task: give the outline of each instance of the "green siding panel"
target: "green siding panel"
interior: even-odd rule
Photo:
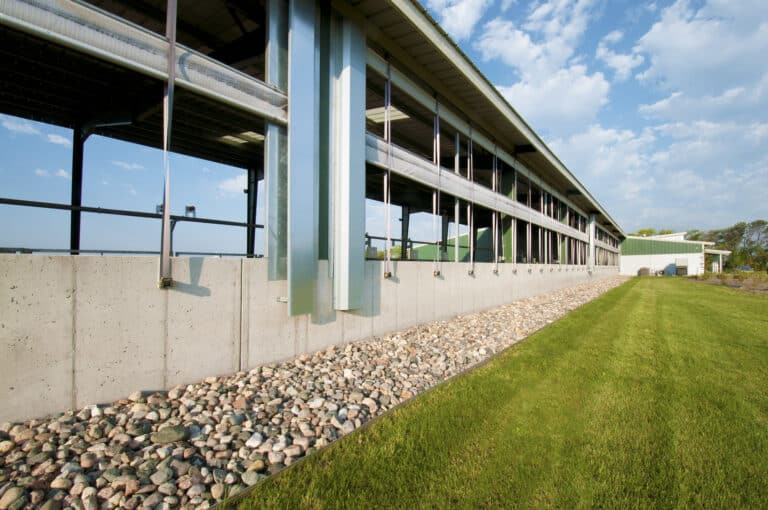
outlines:
[[[475,260],[477,262],[492,262],[493,258],[492,239],[491,230],[486,228],[478,231]],[[421,245],[415,246],[411,249],[410,260],[431,261],[437,259],[436,254],[437,246],[433,245]],[[462,234],[459,238],[459,261],[464,262],[469,262],[469,239],[468,234]],[[447,261],[454,261],[455,238],[450,238],[447,243],[448,249]]]
[[[627,238],[621,244],[621,255],[646,255],[669,254],[698,253],[703,253],[703,244],[688,243],[673,241],[668,241],[653,239],[637,239]]]

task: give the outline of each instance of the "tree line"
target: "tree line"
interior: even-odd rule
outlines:
[[[742,266],[749,266],[756,270],[768,270],[768,220],[756,220],[751,222],[740,222],[730,227],[708,231],[692,230],[687,233],[686,239],[715,242],[715,249],[729,250],[732,252],[725,264],[726,270]]]

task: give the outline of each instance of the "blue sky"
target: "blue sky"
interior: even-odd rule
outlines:
[[[637,2],[632,0],[559,0],[526,2],[519,0],[426,0],[425,5],[457,43],[628,233],[646,226],[679,230],[719,228],[741,221],[768,217],[768,3],[764,0],[718,0]],[[72,131],[0,114],[0,196],[59,202],[69,201]],[[86,143],[83,204],[87,205],[152,211],[162,198],[161,151],[93,136]],[[184,205],[196,205],[199,216],[245,221],[245,172],[209,162],[173,155],[172,213],[183,214]],[[0,245],[63,249],[68,243],[68,213],[0,205]],[[83,248],[156,250],[159,245],[158,221],[86,215],[83,219]],[[191,251],[243,251],[244,229],[180,224],[175,233],[175,249]],[[416,237],[432,238],[432,222],[423,217],[412,225]],[[372,223],[379,224],[382,211],[368,207]],[[260,207],[257,222],[264,217]]]
[[[72,134],[70,130],[0,114],[0,188],[4,197],[51,202],[70,203]],[[85,144],[83,187],[83,205],[108,208],[154,212],[157,204],[162,203],[163,180],[161,151],[104,137],[91,136]],[[246,186],[246,171],[207,161],[172,154],[171,212],[182,216],[186,205],[195,205],[199,217],[245,222],[246,204],[243,190]],[[0,247],[67,248],[69,243],[69,212],[0,205]],[[157,220],[90,214],[83,214],[81,248],[86,249],[144,250],[159,250],[160,224]],[[174,251],[244,252],[245,232],[243,228],[181,223],[176,226],[174,234]],[[263,211],[261,207],[257,210],[257,222],[263,222]],[[261,249],[262,239],[257,235],[257,250]]]
[[[516,0],[426,0],[427,8],[472,60],[627,232],[647,226],[679,230],[719,228],[741,221],[768,217],[768,2],[761,0],[636,1],[632,0]]]

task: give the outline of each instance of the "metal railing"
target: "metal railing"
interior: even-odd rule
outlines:
[[[417,249],[422,246],[434,246],[438,248],[442,247],[442,241],[421,241],[408,238],[405,242],[406,250],[410,250]],[[434,258],[423,258],[425,259],[403,257],[402,250],[402,239],[394,237],[390,239],[393,245],[391,249],[399,246],[401,249],[401,256],[397,257],[393,255],[392,260],[430,261]],[[366,249],[373,247],[372,240],[387,241],[386,237],[365,234],[365,243]],[[451,261],[453,253],[449,251],[455,249],[455,244],[449,240],[445,247],[449,252],[447,258],[441,259],[443,261]],[[479,252],[492,254],[493,250],[485,248],[476,248],[476,252]],[[369,256],[366,251],[366,258],[372,260],[378,259],[378,249],[376,256]],[[460,243],[458,248],[465,249],[470,249],[469,245]]]
[[[70,211],[130,217],[154,219],[162,220],[162,213],[84,206],[74,206],[69,204],[6,198],[0,196],[0,205],[6,205]],[[57,253],[73,255],[86,254],[111,255],[129,254],[140,255],[159,255],[160,251],[131,250],[79,249],[79,250],[19,247],[0,247],[0,253]],[[178,222],[185,222],[249,228],[264,228],[263,224],[176,215],[171,215],[172,227]],[[215,252],[173,251],[174,256],[207,256],[230,257],[245,257],[247,253]],[[254,254],[254,258],[264,256]]]

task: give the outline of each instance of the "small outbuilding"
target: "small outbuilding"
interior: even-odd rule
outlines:
[[[713,249],[714,242],[685,240],[686,231],[677,233],[649,236],[629,236],[621,243],[620,266],[620,274],[625,275],[652,274],[681,275],[702,275],[705,271],[707,255],[712,255],[710,271],[718,273],[722,271],[724,258],[730,255],[730,251]]]

